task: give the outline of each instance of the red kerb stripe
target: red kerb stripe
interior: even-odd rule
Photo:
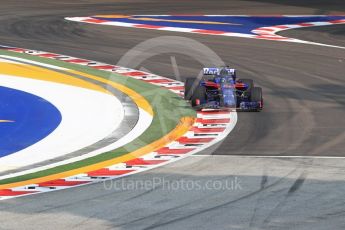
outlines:
[[[214,115],[223,114],[227,114],[231,113],[229,111],[215,110],[213,111],[202,111],[198,112],[198,114],[207,115]]]
[[[210,142],[215,139],[213,138],[194,138],[182,137],[176,140],[178,141],[178,142],[182,144],[191,144],[206,143]]]
[[[194,30],[191,32],[206,34],[223,34],[227,32],[223,31],[209,30]]]
[[[300,23],[296,25],[303,26],[314,26],[314,24],[308,23]]]
[[[121,75],[130,76],[144,76],[148,74],[143,72],[137,71],[132,71],[134,72],[129,72],[121,73]]]
[[[198,122],[204,124],[214,124],[225,123],[229,123],[230,121],[230,119],[229,118],[213,119],[207,119],[197,118],[196,122]]]
[[[101,69],[113,69],[116,67],[109,65],[104,65],[102,66],[92,66],[92,68]]]
[[[164,26],[149,25],[145,24],[136,24],[138,25],[134,25],[134,27],[139,28],[143,28],[154,29],[163,28]]]
[[[335,23],[333,24],[341,23],[345,23],[345,19],[341,19],[339,20],[333,20],[328,22],[331,23]]]
[[[42,187],[46,187],[63,186],[74,186],[82,184],[89,183],[89,181],[67,181],[63,179],[56,179],[58,180],[46,181],[48,182],[39,183],[39,186]]]
[[[178,149],[171,149],[168,147],[164,147],[156,151],[157,153],[162,154],[185,154],[194,150],[194,148]]]
[[[194,127],[190,130],[196,133],[215,133],[222,132],[226,129],[224,127],[210,128],[204,128]]]
[[[20,52],[24,52],[29,50],[25,49],[19,48],[13,48],[15,49],[10,49],[11,51]]]
[[[279,26],[274,26],[275,28],[286,29],[291,27],[281,25]]]
[[[26,194],[35,193],[35,191],[13,191],[10,189],[1,189],[0,192],[0,196],[15,196],[22,195]]]
[[[111,170],[107,168],[105,168],[97,170],[87,173],[90,176],[110,176],[123,175],[134,171],[136,170]]]
[[[37,56],[49,58],[60,56],[62,55],[50,53],[46,53],[44,54],[38,54]]]
[[[271,36],[261,35],[259,36],[255,36],[255,38],[264,39],[279,40],[289,40],[289,38],[277,36]]]
[[[125,162],[127,166],[144,165],[154,165],[159,164],[167,161],[165,160],[146,160],[139,158],[138,158]]]
[[[174,82],[172,80],[166,79],[147,79],[149,80],[143,79],[145,82],[156,83],[167,83]]]
[[[67,62],[74,63],[86,63],[91,62],[89,60],[81,59],[72,59],[68,60],[64,60]]]

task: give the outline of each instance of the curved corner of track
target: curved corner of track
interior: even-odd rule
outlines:
[[[112,143],[105,145],[95,145],[91,148],[84,148],[83,154],[73,155],[55,163],[16,172],[0,176],[0,199],[7,199],[15,197],[52,191],[118,178],[147,170],[173,162],[205,149],[220,141],[228,135],[234,127],[237,121],[237,113],[233,111],[200,111],[196,113],[191,108],[185,109],[186,102],[180,97],[173,97],[177,94],[182,97],[184,90],[183,83],[149,73],[112,65],[56,54],[11,47],[2,47],[8,60],[33,65],[31,68],[46,68],[58,70],[59,74],[65,71],[73,77],[78,77],[82,80],[88,79],[90,84],[98,82],[98,86],[106,85],[104,89],[107,95],[119,91],[131,98],[138,108],[138,120],[128,133],[118,140],[112,139]],[[134,84],[124,85],[113,81],[114,77],[122,78],[121,83],[126,78],[134,80]],[[170,108],[184,108],[166,111],[160,104],[170,103]],[[117,120],[126,121],[126,116],[132,112],[126,111]],[[135,87],[137,83],[147,90],[141,91]],[[50,90],[50,94],[62,97],[59,93]],[[128,153],[123,155],[117,155],[117,150]],[[94,72],[87,71],[83,68],[97,70]],[[49,86],[37,86],[36,88],[49,88]],[[110,113],[110,117],[114,120],[115,115]],[[109,79],[109,72],[114,74]],[[73,167],[77,162],[80,167]],[[105,123],[110,122],[103,117]],[[31,75],[37,77],[37,72]],[[62,171],[56,172],[56,167]],[[76,64],[82,68],[75,68]],[[40,155],[36,159],[42,160]],[[33,88],[28,86],[27,90]],[[157,101],[157,96],[161,99]]]

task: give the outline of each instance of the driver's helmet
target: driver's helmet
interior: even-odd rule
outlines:
[[[230,73],[229,70],[230,70],[230,66],[228,66],[224,67],[222,70],[221,68],[220,75],[221,77],[228,78],[230,82],[230,76],[231,76],[233,82],[236,82],[236,71]]]
[[[218,74],[216,75],[215,76],[214,81],[219,84],[220,83],[230,83],[234,84],[236,81],[236,73],[235,71],[232,73],[229,72],[230,67],[228,66],[221,68]]]
[[[219,76],[223,78],[227,77],[228,75],[228,71],[224,68],[223,67],[220,71]]]
[[[233,81],[236,82],[236,70],[232,76]]]
[[[236,81],[236,70],[233,70],[235,71],[231,74],[233,82],[235,83]],[[228,69],[230,69],[230,66],[227,66]]]

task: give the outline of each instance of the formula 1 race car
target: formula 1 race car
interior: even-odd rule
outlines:
[[[262,89],[259,87],[255,87],[252,79],[236,79],[236,70],[228,67],[222,67],[220,68],[204,68],[203,71],[204,75],[202,79],[194,78],[187,78],[185,82],[185,87],[184,98],[191,102],[192,107],[198,110],[207,109],[235,109],[239,111],[260,111],[263,107]]]

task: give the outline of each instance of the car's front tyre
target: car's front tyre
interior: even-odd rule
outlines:
[[[184,99],[187,100],[191,100],[191,98],[194,92],[194,90],[199,84],[199,79],[195,78],[186,78],[185,82]]]
[[[191,97],[191,101],[192,107],[199,107],[206,103],[206,88],[202,86],[198,85],[194,90],[192,95]]]

